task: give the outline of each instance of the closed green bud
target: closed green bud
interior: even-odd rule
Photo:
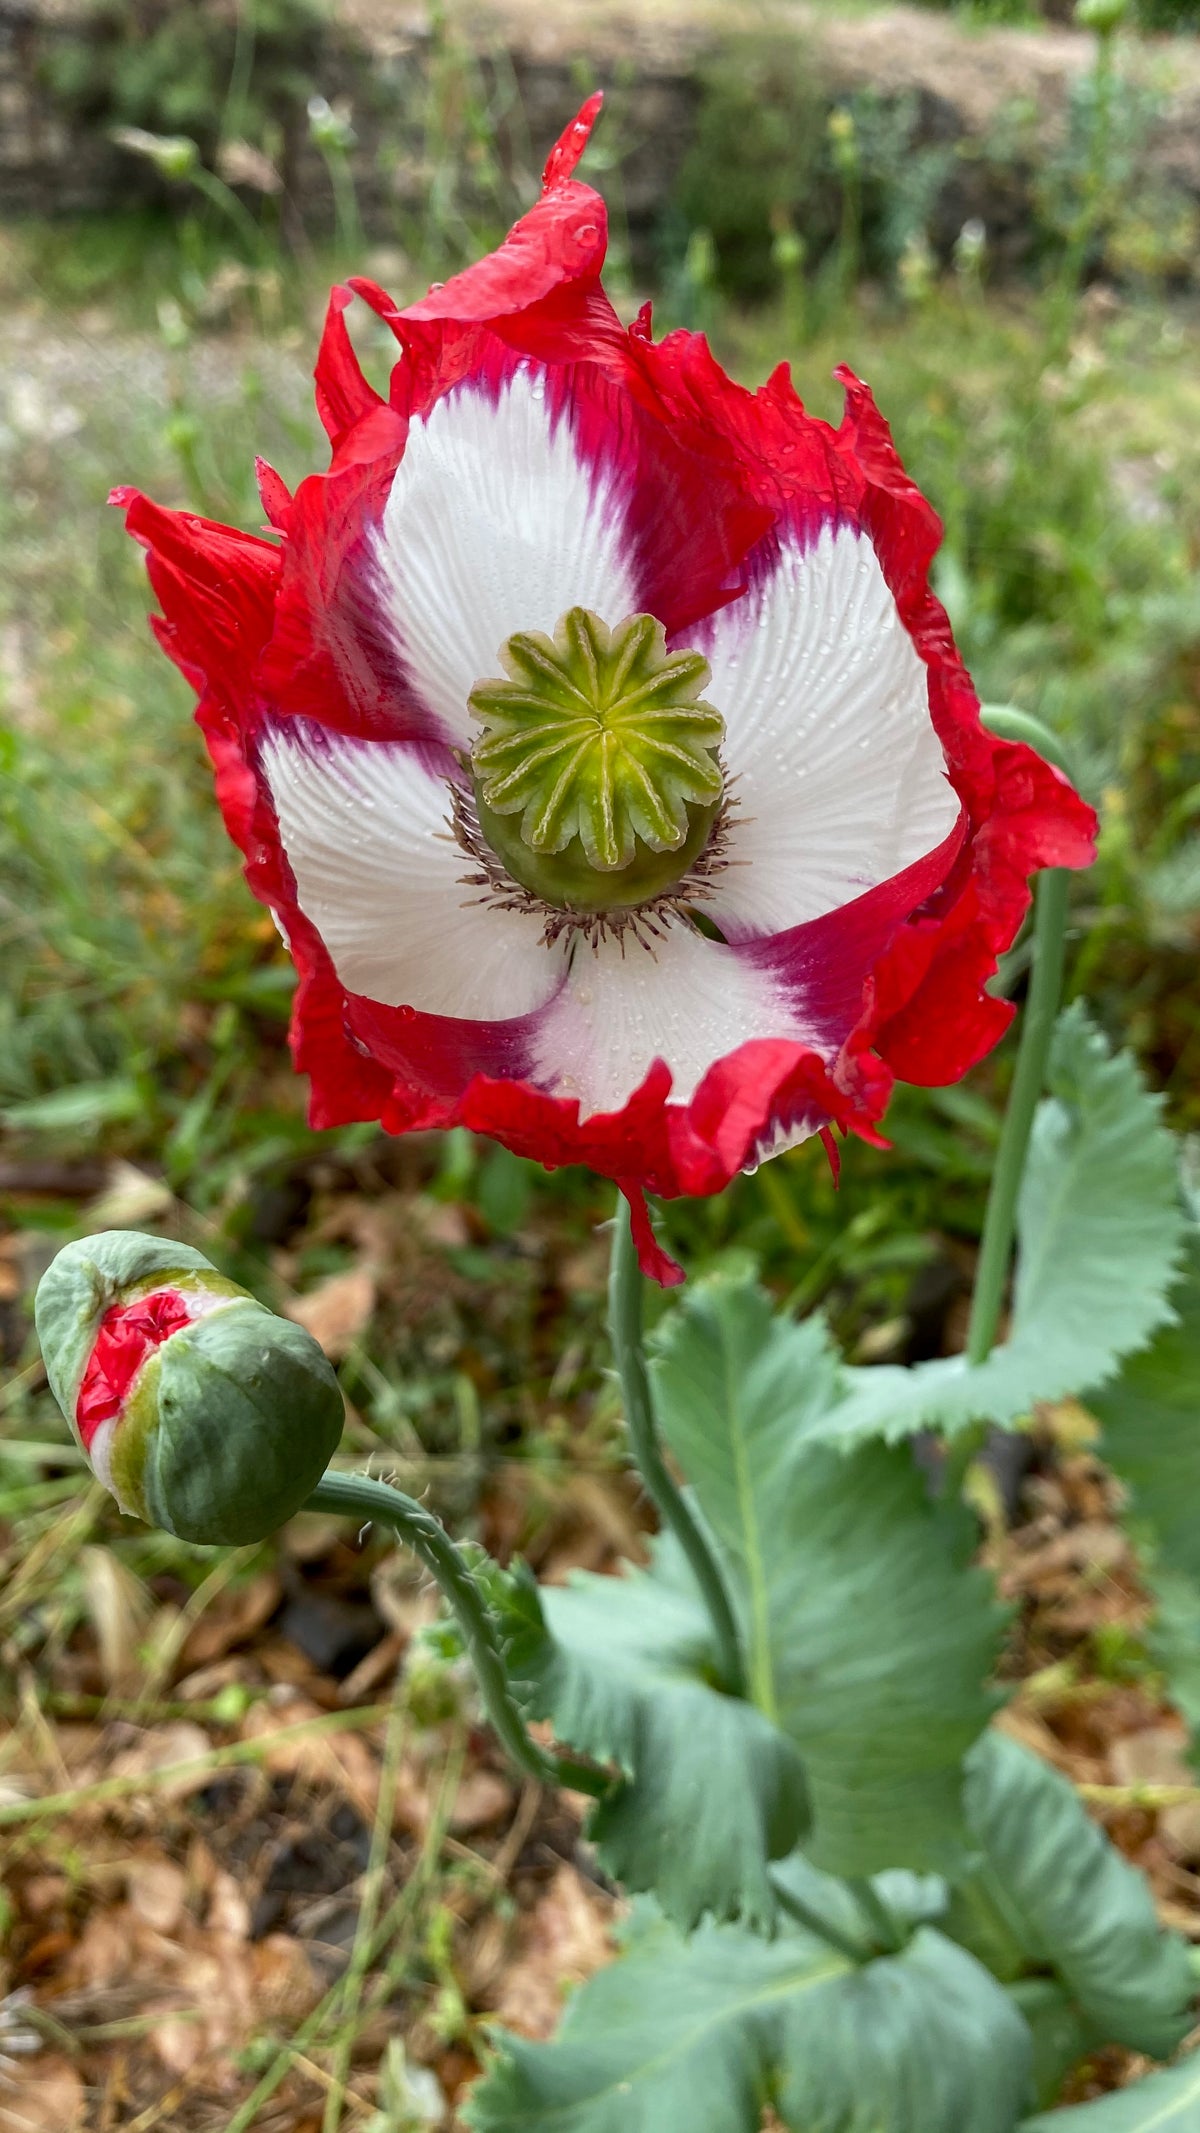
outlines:
[[[191,1541],[240,1544],[263,1538],[302,1506],[325,1470],[341,1436],[344,1407],[335,1375],[318,1344],[300,1326],[277,1316],[188,1247],[164,1239],[111,1230],[69,1245],[58,1254],[40,1283],[36,1301],[37,1330],[51,1388],[93,1468],[124,1511]]]
[[[1095,30],[1102,35],[1110,34],[1120,26],[1128,12],[1128,0],[1077,0],[1074,12],[1076,22],[1079,26]]]

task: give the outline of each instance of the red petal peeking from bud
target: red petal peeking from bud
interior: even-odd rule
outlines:
[[[845,416],[837,428],[808,415],[784,367],[753,393],[726,376],[701,336],[677,331],[655,344],[648,311],[626,329],[601,286],[607,218],[601,197],[573,174],[600,105],[593,96],[550,154],[541,196],[497,249],[403,310],[367,281],[334,291],[316,371],[333,462],[288,498],[269,482],[267,511],[287,536],[273,545],[119,491],[163,609],[159,640],[197,687],[221,804],[255,894],[273,910],[300,974],[290,1038],[318,1126],[377,1118],[392,1132],[464,1124],[550,1166],[580,1161],[620,1182],[630,1199],[718,1192],[739,1171],[830,1127],[875,1139],[894,1081],[955,1081],[999,1039],[1013,1012],[988,986],[1027,909],[1032,871],[1091,862],[1095,819],[1064,778],[1025,747],[990,736],[929,576],[941,524],[904,469],[867,387],[844,370]],[[547,840],[530,781],[548,699],[569,743],[571,677],[562,666],[569,618],[597,644],[644,643],[706,675],[702,701],[719,721],[724,803],[707,825],[681,824],[689,863],[643,904],[601,879],[569,902],[584,816],[554,825],[568,862],[525,867],[512,839]],[[363,379],[345,323],[352,291],[378,312],[401,348],[386,400]],[[503,807],[509,769],[525,810],[492,830],[479,802],[480,703],[509,719],[491,792]],[[662,1281],[671,1267],[639,1218],[642,1263]],[[644,822],[667,819],[651,777]]]
[[[76,1406],[76,1420],[84,1450],[89,1449],[97,1429],[120,1412],[148,1355],[204,1309],[204,1295],[166,1289],[151,1293],[127,1304],[115,1304],[105,1312],[81,1383]]]
[[[79,1440],[95,1475],[125,1512],[192,1542],[235,1544],[264,1537],[300,1508],[332,1456],[341,1432],[344,1406],[336,1377],[319,1346],[301,1327],[272,1313],[195,1251],[179,1241],[110,1230],[75,1240],[59,1250],[38,1286],[34,1315],[50,1388]]]

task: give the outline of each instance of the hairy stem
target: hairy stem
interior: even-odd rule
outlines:
[[[512,1693],[494,1620],[463,1556],[440,1522],[419,1503],[388,1484],[371,1477],[327,1472],[303,1507],[387,1525],[416,1553],[439,1585],[458,1622],[491,1725],[516,1767],[541,1783],[560,1785],[598,1797],[610,1789],[613,1779],[597,1766],[546,1751],[532,1739]]]
[[[682,1548],[707,1607],[716,1645],[720,1685],[733,1696],[745,1694],[745,1678],[737,1627],[721,1573],[705,1537],[665,1465],[656,1427],[644,1349],[642,1276],[633,1240],[629,1207],[623,1195],[618,1195],[609,1278],[609,1317],[611,1342],[633,1453],[648,1493],[663,1520]]]

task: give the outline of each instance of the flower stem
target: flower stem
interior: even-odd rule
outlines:
[[[540,1783],[560,1785],[600,1798],[611,1786],[613,1779],[599,1767],[546,1751],[532,1739],[512,1693],[494,1620],[463,1556],[440,1522],[415,1500],[386,1483],[368,1476],[328,1472],[304,1504],[305,1510],[331,1512],[389,1526],[416,1553],[437,1582],[454,1613],[475,1671],[487,1715],[500,1741],[517,1767]]]
[[[1067,870],[1053,867],[1040,874],[1036,890],[1032,972],[1015,1069],[990,1188],[968,1327],[966,1357],[972,1366],[983,1364],[994,1345],[1014,1241],[1018,1199],[1036,1107],[1042,1092],[1062,987],[1069,880]],[[1070,764],[1060,743],[1039,720],[1010,707],[988,707],[983,723],[1002,738],[1026,743],[1069,776]]]
[[[1014,1236],[1018,1198],[1035,1110],[1042,1092],[1061,991],[1065,949],[1068,879],[1065,869],[1049,869],[1039,879],[1036,892],[1033,969],[1015,1069],[989,1194],[968,1328],[967,1359],[974,1367],[984,1362],[993,1347],[1002,1306]]]
[[[642,1278],[632,1234],[630,1209],[623,1195],[619,1195],[614,1223],[609,1282],[610,1337],[633,1453],[647,1490],[664,1523],[681,1546],[706,1605],[715,1637],[720,1685],[728,1694],[745,1695],[745,1681],[738,1631],[720,1570],[706,1539],[665,1465],[656,1427],[644,1349]]]
[[[877,1946],[882,1952],[890,1954],[898,1952],[903,1945],[903,1936],[896,1920],[868,1877],[852,1877],[848,1883],[857,1904],[869,1926]]]
[[[199,166],[190,173],[190,181],[230,222],[238,231],[252,256],[262,263],[266,256],[268,241],[263,230],[256,222],[232,187],[206,168]]]
[[[776,1878],[772,1876],[772,1889],[781,1909],[809,1932],[860,1967],[871,1961],[874,1950],[826,1920]]]

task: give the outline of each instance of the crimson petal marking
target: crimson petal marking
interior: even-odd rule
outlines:
[[[579,1099],[581,1116],[618,1110],[642,1082],[654,1060],[663,1060],[672,1073],[672,1103],[687,1103],[713,1063],[754,1037],[771,1037],[811,1044],[814,1035],[770,973],[759,970],[731,948],[703,936],[685,922],[675,922],[650,952],[635,941],[603,940],[595,953],[579,943],[563,990],[542,1015],[533,1034],[534,1079],[554,1095]]]
[[[568,420],[552,421],[541,367],[523,363],[495,390],[471,379],[450,390],[410,426],[407,447],[391,487],[375,549],[377,584],[400,655],[420,694],[458,745],[468,745],[474,728],[466,702],[475,682],[501,673],[499,648],[516,630],[552,631],[566,609],[583,604],[614,627],[638,607],[633,551],[614,477],[594,469],[579,455]]]
[[[354,1041],[401,1079],[407,1092],[415,1091],[431,1105],[448,1103],[453,1107],[475,1077],[484,1076],[502,1083],[527,1082],[533,1073],[533,1049],[540,1018],[538,1012],[493,1020],[467,1019],[413,1012],[412,1008],[387,1006],[349,994],[344,1001],[344,1022]],[[446,1124],[445,1117],[431,1116],[426,1123]],[[397,1130],[391,1117],[384,1119],[390,1130]]]
[[[738,804],[731,822],[729,857],[737,863],[719,877],[710,910],[729,938],[775,933],[820,917],[895,876],[940,844],[956,823],[960,801],[947,780],[944,754],[930,718],[927,671],[901,619],[869,538],[845,522],[826,524],[808,546],[788,535],[772,567],[742,600],[713,617],[704,647],[713,671],[707,695],[726,718],[725,760]]]
[[[851,901],[805,924],[739,944],[734,951],[741,962],[772,981],[781,997],[790,1000],[796,1013],[804,1016],[814,1034],[816,1048],[828,1057],[839,1050],[863,1017],[868,979],[891,942],[914,911],[936,894],[950,875],[969,827],[962,807],[948,836],[910,866]]]
[[[386,1006],[470,1020],[520,1017],[544,1005],[560,984],[566,949],[542,946],[538,917],[492,909],[462,879],[472,868],[449,831],[449,789],[413,749],[397,744],[358,742],[297,718],[276,725],[262,743],[261,764],[278,816],[283,846],[296,881],[299,906],[321,935],[346,990]]]

